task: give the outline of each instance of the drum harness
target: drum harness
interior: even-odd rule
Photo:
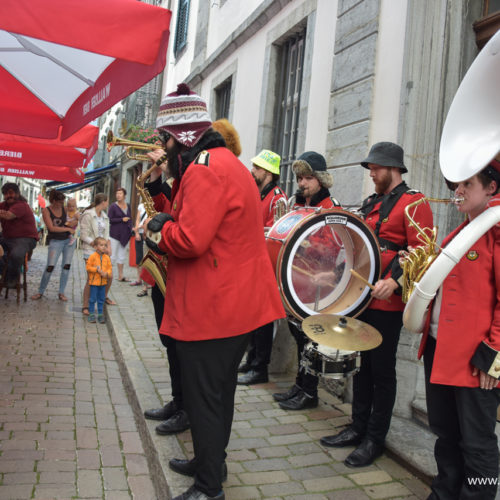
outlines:
[[[402,250],[406,250],[407,246],[401,246],[389,240],[380,237],[379,234],[381,224],[385,221],[396,204],[404,193],[411,191],[404,181],[383,197],[378,196],[376,192],[366,199],[359,211],[364,215],[364,219],[381,200],[381,204],[379,210],[379,218],[375,227],[374,232],[378,240],[382,252],[389,250],[395,251],[396,253],[384,270],[381,275],[382,280],[388,273],[394,262],[399,256],[398,252]]]

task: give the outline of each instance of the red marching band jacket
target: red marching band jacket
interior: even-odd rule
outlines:
[[[411,227],[404,213],[406,206],[424,197],[422,193],[411,190],[403,193],[388,215],[380,225],[379,237],[394,243],[402,247],[410,246],[415,247],[422,245],[415,228]],[[381,244],[381,268],[383,273],[389,266],[389,270],[382,279],[393,277],[397,282],[402,272],[399,265],[398,252],[385,247]],[[410,210],[410,214],[421,228],[433,228],[433,217],[429,204],[425,202]],[[400,295],[393,294],[390,298],[390,301],[373,298],[368,308],[389,311],[404,311],[404,305]],[[379,210],[382,205],[379,201],[365,217],[365,221],[374,231],[379,218]]]
[[[165,313],[159,332],[183,341],[196,341],[229,337],[240,335],[285,316],[277,285],[265,242],[261,219],[262,209],[256,184],[247,168],[225,147],[217,147],[201,153],[198,158],[208,154],[203,161],[197,160],[190,164],[179,183],[174,183],[170,211],[174,220],[166,222],[161,230],[160,248],[168,254],[168,271],[165,300]],[[156,207],[160,209],[161,199]]]
[[[442,285],[442,298],[438,326],[436,346],[431,376],[432,383],[465,387],[479,387],[479,376],[472,376],[473,366],[478,367],[498,379],[500,372],[500,356],[498,352],[500,348],[500,228],[495,226],[484,234],[469,250],[445,279]],[[430,306],[419,351],[419,359],[423,353],[428,336],[432,306]],[[441,246],[446,246],[460,230],[468,224],[467,220],[446,237]]]
[[[276,205],[279,199],[287,200],[286,194],[282,191],[280,187],[274,184],[269,184],[271,185],[266,186],[261,194],[261,199],[263,226],[266,228],[270,228],[274,223],[274,217]]]

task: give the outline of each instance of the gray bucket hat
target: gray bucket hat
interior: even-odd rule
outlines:
[[[368,168],[369,163],[387,167],[395,167],[400,169],[402,174],[408,172],[403,160],[404,154],[403,148],[396,144],[391,142],[380,142],[373,145],[371,148],[367,158],[360,163],[364,168]]]

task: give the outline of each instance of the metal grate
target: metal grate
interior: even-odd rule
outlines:
[[[185,46],[187,42],[189,12],[190,0],[179,0],[178,5],[177,19],[176,32],[174,46],[174,54],[177,55]]]
[[[287,39],[281,47],[280,66],[280,74],[278,82],[276,124],[274,142],[274,150],[281,155],[281,168],[280,185],[289,197],[292,193],[294,179],[291,165],[296,157],[296,149],[300,107],[300,98],[302,83],[305,37],[306,32],[304,28],[301,32]]]

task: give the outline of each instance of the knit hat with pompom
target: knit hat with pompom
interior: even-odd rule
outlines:
[[[207,108],[206,102],[198,95],[190,90],[189,85],[182,83],[178,85],[176,91],[166,95],[161,103],[156,122],[156,128],[159,130],[164,130],[170,134],[180,143],[189,148],[193,146],[198,142],[205,132],[212,124]]]

